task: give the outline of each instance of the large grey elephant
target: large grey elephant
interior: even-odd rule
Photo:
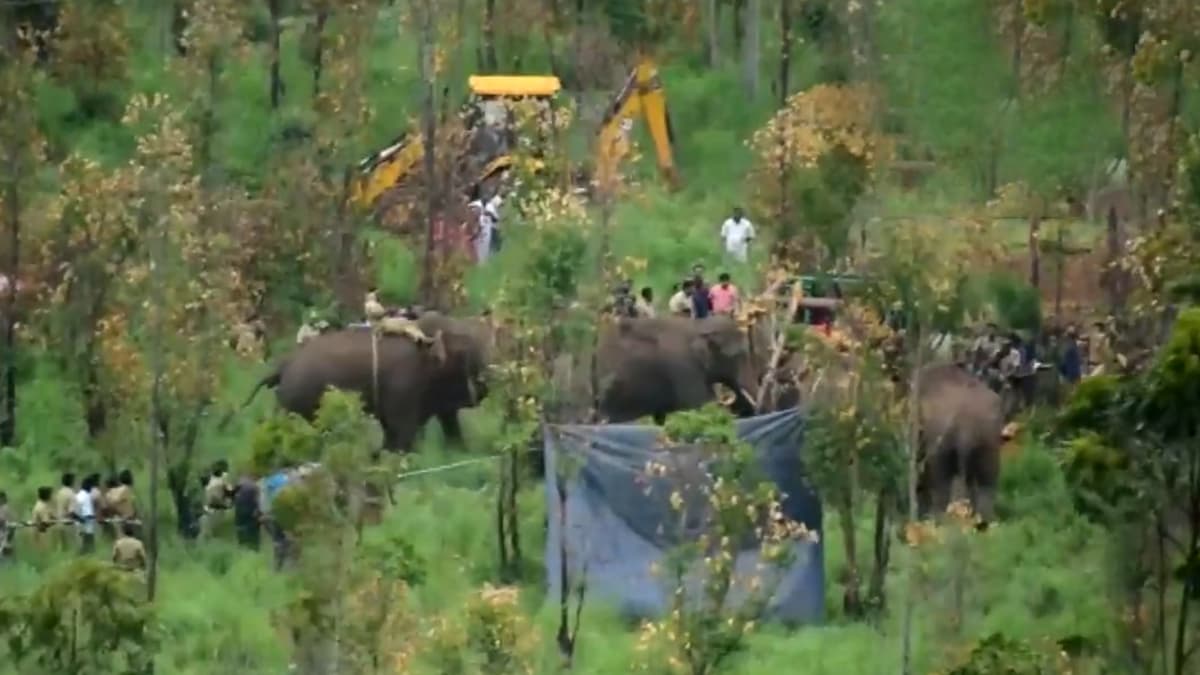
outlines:
[[[435,346],[421,346],[405,336],[380,335],[373,356],[372,333],[368,328],[351,328],[322,335],[310,340],[282,360],[276,368],[260,380],[242,407],[248,405],[263,386],[275,388],[278,401],[284,409],[311,420],[325,391],[331,387],[360,394],[367,412],[377,418],[384,432],[384,447],[394,450],[410,450],[419,431],[431,417],[439,421],[447,438],[458,443],[462,438],[458,411],[479,404],[487,393],[484,377],[492,346],[490,328],[484,320],[451,318],[431,311],[417,320],[425,334],[439,337]]]
[[[1000,452],[1004,422],[1002,398],[980,380],[953,363],[934,363],[922,368],[919,380],[920,446],[918,461],[921,468],[917,481],[918,512],[922,518],[944,512],[950,501],[956,477],[961,478],[975,511],[985,523],[994,518],[994,504],[1000,469]],[[856,363],[851,356],[838,356],[823,368],[805,375],[805,382],[788,381],[780,398],[782,405],[845,406],[850,404],[851,389],[848,385],[850,377],[856,374]],[[783,370],[790,376],[803,369],[802,358],[793,354]]]
[[[944,512],[949,503],[955,477],[962,478],[974,511],[985,523],[994,519],[995,495],[1000,473],[1000,451],[1003,440],[1004,417],[1001,397],[980,380],[954,364],[933,364],[922,368],[918,380],[922,470],[918,477],[918,511],[923,517]]]
[[[736,393],[732,411],[740,415],[752,414],[755,408],[744,392],[754,390],[754,360],[747,335],[732,317],[716,316],[697,320],[679,317],[620,319],[614,324],[603,328],[600,336],[597,357],[600,412],[609,422],[625,422],[649,415],[661,424],[669,413],[700,407],[714,399],[714,385],[721,384]]]

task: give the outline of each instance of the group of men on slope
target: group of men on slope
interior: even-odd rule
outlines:
[[[94,553],[98,526],[113,540],[112,561],[118,568],[131,571],[144,570],[146,566],[145,550],[139,538],[139,525],[132,473],[126,469],[103,482],[99,473],[88,474],[77,486],[75,473],[64,472],[58,490],[43,485],[37,489],[37,498],[27,521],[14,517],[6,492],[0,491],[0,560],[11,557],[15,554],[16,531],[26,528],[32,532],[32,543],[35,550],[46,551],[52,546],[64,550],[75,547],[82,556]]]

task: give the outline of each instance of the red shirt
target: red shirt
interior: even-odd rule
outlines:
[[[736,306],[738,298],[738,292],[736,287],[731,284],[719,284],[712,287],[709,292],[710,299],[712,307],[712,312],[718,314],[729,314],[733,312]]]

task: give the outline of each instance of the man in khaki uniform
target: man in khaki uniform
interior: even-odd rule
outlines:
[[[127,469],[120,472],[118,479],[118,484],[106,493],[105,499],[111,514],[117,518],[124,524],[128,521],[136,519],[136,512],[135,497],[133,491],[133,480],[131,472]]]
[[[114,542],[112,557],[113,563],[121,570],[133,572],[140,572],[145,571],[147,564],[146,553],[142,542],[135,536],[133,526],[125,522],[122,526],[122,535]]]
[[[34,528],[34,536],[35,546],[40,550],[45,550],[48,545],[50,535],[48,533],[55,519],[55,511],[52,501],[54,492],[50,486],[40,486],[37,492],[37,501],[32,509],[30,521]]]
[[[383,318],[387,314],[386,309],[378,298],[376,287],[371,287],[366,294],[364,301],[364,315],[366,322],[373,323]]]
[[[69,548],[74,544],[75,536],[74,527],[68,523],[74,510],[75,500],[75,474],[68,472],[62,475],[61,484],[58,490],[54,495],[53,502],[54,517],[60,523],[59,538],[63,548]]]
[[[1112,337],[1105,322],[1097,320],[1094,325],[1088,340],[1089,346],[1088,355],[1089,367],[1088,372],[1089,376],[1101,375],[1112,370],[1113,355],[1112,342]]]

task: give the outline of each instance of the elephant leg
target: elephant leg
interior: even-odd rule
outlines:
[[[443,432],[443,436],[448,443],[460,447],[464,446],[464,436],[457,410],[442,411],[436,415]]]
[[[395,413],[386,417],[386,421],[382,422],[384,434],[384,445],[385,449],[398,452],[408,452],[414,449],[415,441],[420,430],[420,426],[416,415],[408,413]]]
[[[920,517],[925,518],[931,516],[935,518],[944,514],[950,502],[955,476],[957,472],[957,458],[954,452],[939,451],[927,454],[923,472],[924,476],[924,491],[926,495],[924,509],[919,510]]]
[[[976,449],[966,457],[964,476],[973,509],[983,523],[992,522],[995,518],[995,497],[1000,470],[999,447],[990,446]]]

